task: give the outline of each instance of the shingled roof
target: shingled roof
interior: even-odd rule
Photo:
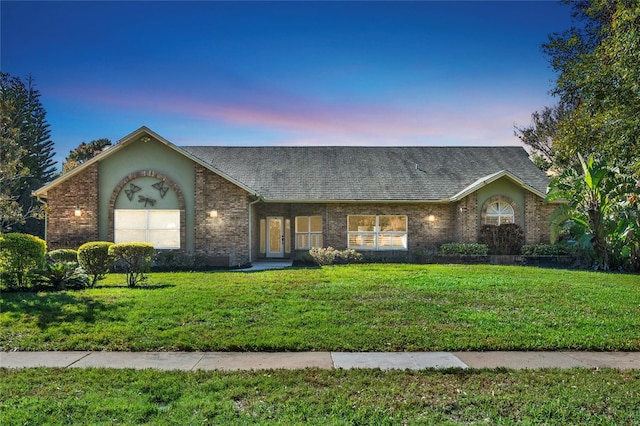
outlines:
[[[295,202],[326,201],[454,201],[487,183],[504,176],[540,196],[546,193],[549,178],[530,161],[525,150],[520,147],[286,147],[245,147],[190,146],[178,148],[191,156],[232,178],[244,186],[253,190],[267,201],[290,201]]]

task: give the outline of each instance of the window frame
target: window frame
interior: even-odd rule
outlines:
[[[404,251],[408,250],[408,215],[400,214],[377,215],[361,214],[356,215],[347,215],[347,247],[351,249],[374,251]],[[380,224],[380,218],[397,217],[404,218],[404,231],[382,230]],[[367,226],[373,230],[360,230],[354,231],[350,230],[350,222],[352,217],[366,217],[375,218],[375,225]],[[359,239],[361,243],[357,245],[352,242]],[[381,244],[381,241],[388,240],[389,244]],[[397,240],[401,241],[401,245],[394,245]]]
[[[123,240],[119,239],[119,233],[137,231],[144,234],[144,240],[136,240],[135,242],[145,242],[150,243],[153,238],[154,232],[164,231],[168,231],[175,235],[175,240],[178,245],[163,245],[159,246],[154,243],[154,249],[165,250],[180,249],[180,219],[181,211],[178,209],[114,209],[114,221],[113,226],[115,243],[126,242],[134,242],[130,239]],[[119,218],[120,212],[133,213],[131,212],[144,213],[144,227],[118,227]],[[160,227],[149,227],[153,219],[152,217],[153,213],[165,214],[172,213],[176,216],[176,226],[172,228]]]
[[[294,216],[294,226],[295,250],[308,250],[314,248],[323,248],[323,217],[320,215],[311,215],[307,216]],[[320,231],[312,231],[311,223],[314,218],[320,220]],[[304,220],[306,217],[306,230],[298,230],[298,220]],[[305,245],[299,244],[300,238],[303,238],[307,244]]]
[[[516,213],[515,209],[512,204],[506,201],[502,200],[496,200],[487,205],[486,212],[485,210],[484,224],[491,225],[499,226],[506,223],[503,222],[503,218],[510,218],[510,221],[506,222],[507,224],[511,224],[515,223],[516,219]],[[495,209],[496,213],[489,213],[490,209],[495,205],[498,207]],[[503,212],[508,209],[501,208],[501,206],[505,206],[509,208],[511,212],[511,214]],[[490,223],[488,218],[497,219],[497,223]]]

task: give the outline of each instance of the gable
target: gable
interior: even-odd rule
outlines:
[[[200,164],[251,193],[255,193],[254,189],[248,188],[223,172],[212,168],[210,164],[205,163],[179,148],[146,127],[143,126],[120,140],[113,146],[109,147],[91,159],[33,192],[36,197],[47,198],[47,192],[61,183],[81,173],[87,168],[97,163],[102,163],[115,156],[122,164],[121,168],[135,167],[131,170],[142,170],[141,160],[144,164],[158,162],[160,167],[168,165],[171,169],[175,160],[184,165],[186,160]],[[126,149],[134,149],[127,155],[123,156],[117,154]],[[165,152],[157,157],[158,152]],[[176,154],[169,154],[172,150]],[[160,146],[167,148],[162,150]]]

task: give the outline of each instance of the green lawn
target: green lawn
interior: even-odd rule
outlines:
[[[252,424],[377,425],[422,424],[543,424],[640,425],[640,371],[594,370],[585,369],[518,371],[496,370],[395,371],[363,370],[315,370],[243,372],[174,372],[91,369],[40,369],[0,370],[0,416],[3,425],[113,424],[194,425],[214,424],[229,425]]]
[[[518,267],[442,265],[387,265],[374,264],[246,273],[234,272],[195,273],[153,273],[145,288],[124,288],[124,275],[110,275],[100,288],[53,293],[3,293],[0,302],[0,349],[5,350],[187,350],[303,351],[307,350],[363,351],[442,350],[640,350],[640,276]]]

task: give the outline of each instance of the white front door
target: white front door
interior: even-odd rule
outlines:
[[[267,238],[266,257],[279,258],[284,257],[284,221],[282,217],[267,217]]]

